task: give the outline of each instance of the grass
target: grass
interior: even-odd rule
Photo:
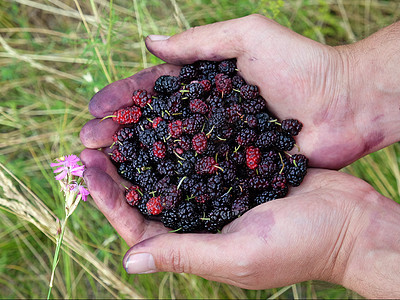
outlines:
[[[262,13],[301,34],[323,43],[337,45],[354,42],[397,20],[400,15],[400,1],[357,0],[242,0],[233,2],[226,0],[177,0],[163,1],[149,0],[117,1],[93,0],[87,1],[27,0],[0,1],[0,69],[1,75],[0,96],[0,242],[2,253],[0,260],[0,297],[5,298],[42,298],[46,295],[50,273],[56,229],[55,217],[63,214],[62,200],[48,166],[54,158],[67,153],[79,153],[83,148],[79,140],[79,132],[82,125],[91,118],[87,110],[87,105],[92,95],[108,83],[128,76],[144,68],[162,62],[145,51],[143,39],[148,34],[174,34],[190,27],[243,16],[253,13]],[[356,294],[341,287],[321,282],[305,282],[279,289],[250,291],[184,274],[165,273],[136,276],[127,276],[121,265],[121,258],[128,248],[90,201],[81,204],[71,218],[53,288],[53,298],[215,298],[239,299],[292,298],[359,298]],[[368,181],[384,195],[400,202],[400,179],[399,168],[400,146],[397,144],[361,159],[344,170]]]

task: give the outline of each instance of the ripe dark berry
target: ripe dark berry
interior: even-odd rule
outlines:
[[[240,88],[244,85],[246,84],[243,78],[239,75],[235,75],[234,77],[233,75],[232,82],[233,88],[240,91]]]
[[[215,81],[216,89],[223,95],[227,95],[232,92],[233,87],[232,86],[232,81],[230,77],[225,74],[221,73],[220,73],[215,76]]]
[[[140,90],[135,90],[133,93],[132,100],[135,105],[140,107],[143,108],[148,104],[151,103],[152,99],[151,95],[148,94],[147,91],[139,89]]]
[[[133,139],[135,136],[135,130],[132,128],[128,127],[124,127],[120,129],[113,135],[113,137],[112,138],[114,143],[121,143],[126,140],[131,139]]]
[[[114,162],[119,163],[121,163],[125,161],[126,161],[126,157],[123,156],[120,152],[118,148],[116,148],[110,153],[110,157]]]
[[[206,103],[199,99],[193,99],[192,101],[191,99],[189,106],[190,110],[194,113],[207,114],[208,110],[208,107]]]
[[[166,147],[164,143],[160,141],[158,141],[153,144],[153,153],[156,157],[161,159],[165,158],[166,154]]]
[[[260,205],[267,202],[280,198],[279,194],[274,190],[266,190],[255,197],[254,201],[256,205]]]
[[[201,83],[203,87],[205,92],[209,92],[211,90],[212,86],[210,80],[204,79],[205,80],[201,80],[200,83],[200,85]]]
[[[166,94],[170,94],[176,91],[180,88],[180,83],[179,78],[173,76],[165,75],[161,75],[156,81],[154,86],[154,90],[159,93]]]
[[[237,215],[237,213],[232,211],[229,207],[221,207],[213,209],[203,220],[204,220],[204,226],[207,230],[211,232],[215,232],[219,231],[227,224],[234,219]]]
[[[161,202],[162,206],[166,209],[170,209],[174,207],[181,199],[181,190],[178,189],[176,185],[171,185],[167,187],[162,191]]]
[[[139,130],[138,132],[138,136],[139,140],[145,147],[150,148],[152,147],[155,142],[156,142],[157,138],[156,132],[152,129],[146,129],[144,130]]]
[[[181,120],[177,120],[168,124],[168,131],[170,135],[174,138],[179,138],[182,134],[182,122]]]
[[[122,157],[126,160],[132,161],[133,160],[136,158],[136,147],[135,143],[134,143],[129,140],[126,140],[119,145],[118,149]]]
[[[276,139],[274,145],[278,150],[283,151],[288,151],[292,150],[295,144],[295,141],[293,137],[282,132],[278,134]]]
[[[134,179],[137,173],[137,170],[133,167],[132,162],[124,162],[120,164],[117,171],[120,176],[125,179],[129,181],[134,182]]]
[[[257,168],[258,165],[261,160],[261,153],[259,148],[251,146],[249,146],[246,150],[246,163],[249,169],[253,169]]]
[[[243,85],[240,89],[240,94],[243,98],[248,99],[254,99],[259,95],[259,91],[257,86],[251,85]]]
[[[258,138],[256,142],[256,146],[262,149],[266,149],[270,148],[274,146],[278,138],[278,134],[274,131],[268,131],[261,133],[258,137]]]
[[[215,62],[207,61],[200,61],[196,64],[198,64],[198,69],[201,73],[206,74],[212,73],[217,71],[216,63]]]
[[[228,122],[230,123],[234,123],[240,119],[243,118],[243,109],[241,105],[237,104],[233,104],[226,109],[226,112],[228,116]]]
[[[201,130],[205,119],[204,118],[204,117],[198,114],[194,114],[194,115],[187,119],[183,120],[182,124],[182,128],[183,132],[190,134],[194,134],[200,131]]]
[[[231,60],[224,60],[219,63],[217,67],[219,72],[229,75],[233,74],[236,70],[236,65],[235,61]]]
[[[197,75],[197,71],[194,65],[184,65],[181,69],[179,76],[179,77],[181,80],[181,82],[188,83],[193,80],[196,76]]]
[[[207,147],[207,138],[205,133],[203,132],[202,132],[195,135],[192,140],[192,148],[199,154],[203,154]]]
[[[201,98],[204,92],[204,87],[201,83],[197,82],[193,82],[187,85],[186,84],[187,95],[189,98],[190,99],[197,99]]]
[[[244,146],[248,146],[253,143],[257,138],[255,131],[249,128],[244,128],[237,134],[236,141],[238,144],[239,145]]]
[[[303,126],[302,123],[295,119],[286,119],[281,122],[281,126],[282,130],[291,135],[294,136],[298,135],[298,134],[301,130]]]
[[[200,159],[199,159],[195,166],[196,172],[196,173],[201,174],[211,174],[215,173],[217,169],[217,165],[215,159],[212,157],[211,157],[206,156]]]

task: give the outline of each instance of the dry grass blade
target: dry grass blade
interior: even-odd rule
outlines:
[[[18,180],[4,165],[0,163],[0,184],[2,188],[0,191],[0,207],[14,214],[18,217],[33,224],[48,237],[55,241],[56,237],[57,227],[54,215],[51,212],[42,202],[32,201],[23,195],[6,175],[6,173],[18,182]],[[84,243],[67,230],[65,234],[63,247],[66,253],[73,259],[103,286],[112,296],[117,298],[119,293],[123,294],[131,298],[139,299],[144,298],[125,283],[121,281],[117,275],[105,264],[89,251],[82,246]],[[75,253],[92,265],[90,269],[82,263],[82,260],[75,258]],[[32,199],[39,199],[24,185],[20,185],[22,189],[30,195],[35,197]]]
[[[82,82],[82,78],[79,77],[71,74],[66,73],[50,67],[48,67],[39,63],[28,57],[18,53],[11,47],[8,44],[3,37],[0,36],[0,43],[8,54],[12,57],[17,59],[28,63],[34,68],[53,74],[80,82]]]

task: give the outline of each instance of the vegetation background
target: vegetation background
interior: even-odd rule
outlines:
[[[64,0],[0,0],[0,7],[0,226],[0,298],[42,298],[46,296],[55,246],[56,216],[63,217],[63,201],[49,165],[56,157],[67,154],[79,154],[83,148],[79,139],[79,131],[83,124],[91,118],[87,109],[88,102],[95,92],[111,82],[128,76],[144,68],[162,62],[146,51],[143,41],[147,34],[174,34],[191,27],[257,13],[270,17],[299,33],[322,43],[337,45],[355,42],[398,20],[400,15],[400,1],[370,0],[177,0]],[[80,204],[70,220],[56,276],[52,297],[57,298],[217,298],[229,299],[288,298],[360,298],[357,294],[342,287],[322,282],[311,281],[277,289],[254,291],[246,290],[185,274],[161,273],[128,277],[121,264],[121,259],[128,247],[91,201]],[[398,143],[364,158],[343,170],[365,179],[384,195],[400,203],[400,175],[399,168],[400,148]]]

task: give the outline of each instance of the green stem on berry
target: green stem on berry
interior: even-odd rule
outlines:
[[[178,184],[177,189],[178,191],[182,183],[187,177],[185,175],[180,181]]]
[[[209,218],[203,217],[201,218],[200,219],[200,220],[204,221],[208,221],[212,220]]]
[[[293,163],[297,168],[298,166],[296,162],[296,160],[293,160]]]
[[[153,122],[150,118],[146,118],[149,122],[153,123]]]
[[[142,191],[138,188],[136,190],[142,197],[143,195]]]
[[[240,90],[236,89],[233,89],[233,91],[240,93]]]
[[[179,231],[182,230],[182,227],[178,228],[179,229],[169,231],[169,233],[174,233]]]
[[[179,154],[175,152],[177,151],[173,150],[173,152],[178,158],[182,160],[186,160],[186,159],[181,157],[180,155],[179,157]]]
[[[104,117],[99,121],[101,122],[106,119],[110,118],[117,117],[117,115],[111,115]]]
[[[224,195],[226,195],[230,193],[230,192],[233,188],[232,185]]]
[[[298,149],[298,152],[300,152],[300,147],[296,144],[293,145]]]
[[[235,147],[234,152],[235,153],[239,150],[241,145],[237,146],[239,147]]]
[[[209,137],[215,126],[214,124],[211,129],[206,135],[208,137]],[[205,124],[204,122],[202,132],[204,130],[204,126]]]
[[[188,90],[182,89],[184,90],[179,90],[180,93],[186,93],[190,91]]]
[[[223,173],[224,171],[225,170],[217,165],[212,166],[222,171]]]
[[[227,139],[220,138],[218,135],[217,138],[218,139],[222,141],[226,141]]]
[[[285,151],[283,152],[290,157],[292,157],[292,156],[289,152]]]
[[[174,113],[171,115],[175,116],[178,115],[182,115],[182,113]]]
[[[282,155],[278,152],[282,165],[282,167],[280,171],[279,170],[279,174],[282,174],[283,170],[285,166],[285,165],[283,161]]]
[[[167,113],[170,117],[171,115],[168,110],[165,110],[166,114]]]
[[[147,105],[152,109],[150,110],[154,110],[150,103],[147,103]],[[156,98],[155,97],[155,99],[156,99]]]

